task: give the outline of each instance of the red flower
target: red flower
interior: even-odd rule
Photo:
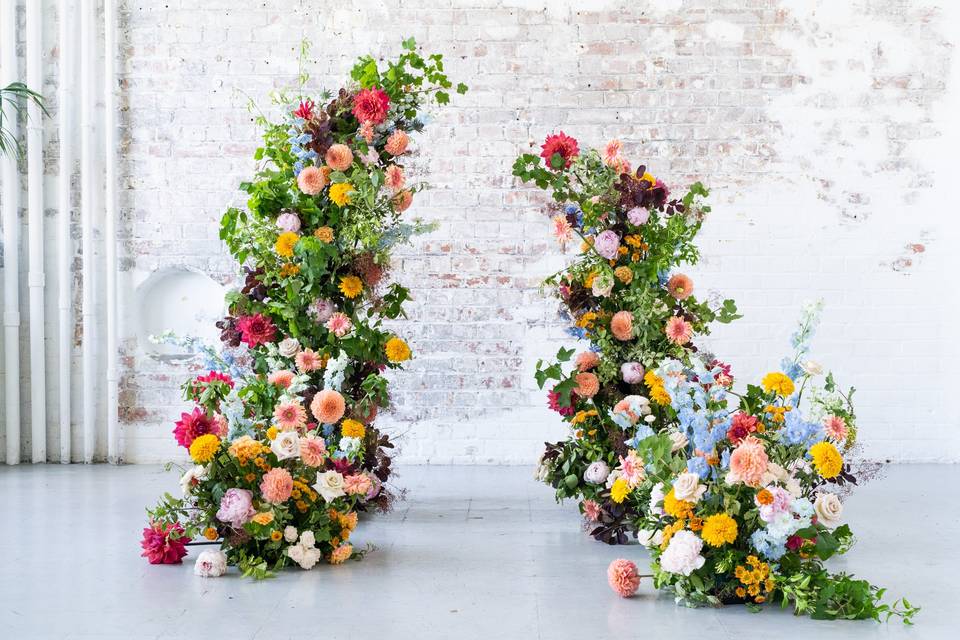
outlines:
[[[732,369],[730,365],[723,362],[718,359],[713,359],[707,368],[712,369],[719,367],[721,371],[716,376],[717,383],[725,387],[731,387],[733,383]]]
[[[559,403],[559,392],[552,390],[548,393],[548,405],[550,409],[555,411],[564,416],[570,416],[575,413],[574,404],[577,396],[575,392],[571,392],[570,397],[570,406],[562,407]]]
[[[242,341],[251,347],[255,347],[259,345],[274,341],[276,334],[276,328],[270,319],[259,313],[251,316],[244,316],[238,319],[236,324],[238,329],[242,335]]]
[[[140,544],[144,550],[141,556],[146,557],[151,564],[179,564],[187,553],[185,545],[187,539],[183,537],[184,529],[177,523],[164,525],[153,521],[152,526],[143,529],[143,539]]]
[[[308,121],[313,118],[313,109],[315,105],[312,100],[306,99],[308,100],[301,101],[298,108],[293,113],[293,115]]]
[[[573,158],[579,155],[579,150],[577,141],[560,130],[559,134],[549,135],[542,146],[542,151],[540,156],[545,159],[547,166],[552,169],[557,169],[553,166],[552,159],[555,154],[559,154],[565,162],[564,169],[570,166]]]
[[[344,458],[341,458],[332,460],[332,464],[335,470],[345,476],[352,468],[352,463],[348,459]]]
[[[732,422],[726,435],[732,444],[737,445],[745,438],[752,433],[756,431],[758,422],[757,418],[741,412],[737,412],[732,418]]]
[[[361,90],[355,97],[352,112],[355,117],[362,123],[367,122],[374,124],[380,124],[385,120],[389,107],[389,97],[383,90],[376,88]]]
[[[195,407],[191,413],[182,413],[180,420],[175,423],[176,425],[173,431],[178,444],[188,449],[194,440],[201,435],[212,433],[218,433],[219,429],[213,420],[199,407]]]

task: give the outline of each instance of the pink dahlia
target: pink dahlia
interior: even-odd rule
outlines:
[[[212,433],[222,439],[228,435],[229,429],[229,423],[227,417],[220,413],[215,413],[212,418],[214,425],[214,429]]]
[[[313,435],[300,437],[299,447],[300,453],[300,457],[304,464],[311,467],[317,467],[321,466],[326,458],[328,453],[323,439]]]
[[[353,154],[349,147],[343,144],[333,144],[327,151],[325,155],[325,161],[328,166],[335,171],[346,171],[352,164],[354,159]]]
[[[175,424],[175,429],[172,431],[179,445],[188,449],[194,440],[201,435],[212,433],[216,433],[219,429],[212,418],[205,413],[200,407],[195,407],[191,413],[182,413],[180,419]]]
[[[366,496],[372,487],[372,483],[368,475],[362,473],[358,474],[348,475],[344,477],[344,490],[347,495],[355,495]]]
[[[289,471],[281,467],[276,467],[267,472],[262,478],[260,486],[261,493],[266,501],[275,504],[281,504],[290,498],[293,488],[293,479]]]
[[[300,428],[305,425],[307,418],[307,414],[305,408],[298,402],[289,401],[279,403],[275,408],[273,416],[280,430],[285,431],[292,431]]]
[[[368,122],[375,124],[381,124],[386,118],[390,103],[388,95],[382,89],[374,88],[362,90],[355,95],[352,113],[361,123]]]
[[[599,392],[600,386],[598,378],[595,374],[589,372],[577,373],[575,377],[577,385],[575,391],[577,395],[586,398],[591,398]]]
[[[360,136],[369,144],[372,143],[374,136],[374,125],[368,121],[361,123],[359,131]]]
[[[731,443],[738,446],[746,437],[757,430],[758,418],[742,412],[738,412],[732,416],[731,426],[728,429],[727,436]]]
[[[692,325],[682,317],[674,316],[667,321],[665,328],[665,332],[669,340],[675,344],[680,345],[685,345],[691,340],[693,333]]]
[[[396,210],[401,213],[406,210],[411,206],[413,199],[413,193],[408,190],[402,190],[394,196],[392,201]]]
[[[836,442],[841,442],[845,441],[848,435],[848,428],[844,419],[835,415],[830,415],[824,419],[823,425],[828,438]]]
[[[731,480],[743,482],[749,486],[756,487],[760,486],[763,476],[767,469],[769,460],[762,441],[753,436],[748,436],[736,447],[730,457],[728,478],[732,475]]]
[[[177,523],[165,525],[154,521],[149,527],[143,529],[143,538],[140,544],[144,551],[141,556],[147,558],[150,564],[180,564],[183,557],[187,555],[185,544],[188,540],[183,537],[184,531],[181,525]]]
[[[636,566],[634,562],[624,559],[617,559],[612,561],[607,570],[608,582],[613,591],[622,597],[630,597],[638,590],[640,582],[640,577]]]
[[[405,177],[402,168],[397,165],[391,165],[386,169],[385,178],[385,186],[395,192],[400,191],[403,187],[405,183]]]
[[[562,416],[572,416],[575,412],[574,405],[576,396],[575,392],[571,392],[570,399],[570,406],[562,407],[559,403],[559,392],[552,390],[548,393],[548,405],[550,409],[556,411]]]
[[[605,164],[612,167],[616,164],[619,158],[622,147],[621,141],[617,139],[613,139],[607,143],[604,149],[603,159]]]
[[[591,522],[596,522],[600,519],[601,510],[599,505],[596,501],[589,499],[585,499],[581,504],[584,516]]]
[[[390,135],[386,142],[385,149],[388,153],[394,156],[399,156],[406,152],[409,141],[409,136],[402,130],[397,130]]]
[[[342,337],[351,331],[352,327],[352,322],[348,316],[341,312],[336,312],[329,318],[325,325],[326,328],[338,337]]]
[[[329,181],[327,174],[324,170],[315,166],[308,166],[301,171],[297,177],[297,182],[299,190],[308,195],[315,196],[321,193],[324,188],[328,185]]]
[[[621,341],[630,341],[633,337],[633,314],[629,311],[619,311],[611,317],[611,332],[615,338]]]
[[[596,352],[590,351],[586,351],[578,354],[575,360],[575,363],[578,370],[582,372],[590,371],[599,365],[600,361],[600,357]]]
[[[558,168],[553,166],[552,161],[554,154],[558,154],[564,163],[562,167],[567,168],[572,164],[573,158],[579,155],[579,150],[577,141],[560,130],[559,134],[548,135],[544,142],[540,156],[545,159],[548,168],[554,169]]]
[[[238,329],[241,333],[242,337],[242,341],[250,347],[254,347],[274,341],[276,337],[276,328],[270,319],[262,314],[258,313],[253,315],[240,317],[236,323]]]
[[[560,246],[565,247],[568,242],[573,238],[572,226],[564,215],[558,214],[552,218],[553,226],[553,234]]]

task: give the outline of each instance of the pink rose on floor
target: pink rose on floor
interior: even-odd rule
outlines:
[[[615,559],[609,566],[607,572],[609,585],[616,593],[622,597],[630,597],[639,589],[640,579],[636,564],[631,561],[624,559]]]
[[[599,520],[601,511],[599,504],[595,501],[590,499],[585,499],[582,504],[583,512],[584,516],[591,522],[596,522]]]
[[[624,381],[628,384],[639,384],[643,379],[645,372],[644,368],[639,362],[628,362],[621,365],[621,374]]]
[[[636,226],[641,226],[649,220],[650,214],[648,209],[641,207],[634,207],[627,212],[627,217],[630,223]]]
[[[180,564],[183,557],[188,555],[184,544],[190,540],[183,537],[184,531],[183,527],[177,523],[165,525],[154,521],[149,527],[143,529],[143,538],[140,544],[144,551],[141,556],[147,558],[150,564]]]
[[[235,488],[231,488],[226,491],[221,499],[220,506],[216,516],[221,521],[230,524],[234,529],[239,529],[255,515],[256,511],[252,505],[252,492],[245,489]]]
[[[618,251],[620,244],[620,238],[613,230],[605,230],[595,236],[594,243],[594,249],[603,257],[607,259],[614,259],[618,257]]]
[[[261,493],[266,501],[276,504],[281,504],[290,498],[293,488],[293,479],[289,471],[281,467],[277,467],[272,469],[263,476],[260,486]]]
[[[300,218],[294,213],[286,212],[279,215],[276,221],[276,225],[283,231],[296,233],[300,231],[301,225]]]

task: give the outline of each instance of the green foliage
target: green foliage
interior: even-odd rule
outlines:
[[[42,95],[31,89],[21,82],[13,82],[4,87],[0,88],[0,157],[13,153],[17,159],[22,158],[23,150],[22,145],[10,129],[10,123],[5,121],[8,112],[3,109],[4,105],[9,106],[14,118],[18,118],[27,113],[27,103],[32,103],[37,105],[45,116],[49,115]]]

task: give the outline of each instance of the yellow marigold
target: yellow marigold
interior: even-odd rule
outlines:
[[[664,496],[663,503],[664,511],[669,515],[679,519],[683,519],[692,516],[693,504],[689,502],[676,499],[673,488]]]
[[[576,425],[582,423],[590,417],[597,416],[599,415],[597,410],[582,410],[576,413],[571,420],[571,425]]]
[[[338,519],[341,526],[350,530],[354,530],[358,523],[358,514],[355,512],[351,512],[345,515],[340,515]]]
[[[344,295],[346,297],[350,299],[357,297],[363,291],[363,282],[356,276],[350,275],[348,276],[342,276],[340,280],[339,289]]]
[[[216,540],[219,536],[217,530],[213,527],[207,527],[204,531],[204,537],[208,540],[212,541]]]
[[[194,439],[189,448],[189,452],[192,459],[196,462],[201,464],[209,462],[216,454],[220,445],[220,439],[215,434],[205,434]]]
[[[351,200],[349,193],[353,191],[354,189],[353,185],[348,182],[333,184],[329,189],[329,197],[334,203],[341,207],[347,204],[350,204]]]
[[[596,320],[598,316],[595,312],[589,311],[585,313],[577,320],[576,325],[581,328],[588,329],[592,329]]]
[[[291,232],[282,232],[279,236],[275,244],[275,250],[278,255],[288,258],[294,256],[294,248],[298,242],[300,237],[297,233]]]
[[[677,521],[665,527],[662,532],[662,539],[660,547],[661,550],[665,550],[674,534],[683,529],[684,527],[684,520],[677,520]]]
[[[252,521],[260,525],[266,525],[271,523],[274,519],[274,514],[271,512],[259,512],[252,517]]]
[[[588,288],[592,287],[593,282],[598,275],[597,271],[592,271],[584,278],[584,287]]]
[[[365,427],[361,422],[351,419],[347,419],[342,422],[341,429],[342,435],[345,437],[351,437],[362,438],[365,434]]]
[[[651,387],[650,395],[653,402],[662,406],[668,406],[671,402],[670,396],[663,386],[657,386],[652,388]]]
[[[266,433],[266,437],[271,441],[276,438],[278,434],[278,429],[274,426],[272,426],[267,429]]]
[[[642,237],[636,234],[629,234],[624,239],[627,245],[636,248],[640,248],[642,241]]]
[[[841,455],[834,445],[827,441],[822,441],[813,445],[809,452],[813,460],[813,464],[817,471],[823,478],[828,479],[836,477],[841,472],[843,464],[843,459]]]
[[[611,499],[616,503],[622,503],[626,498],[629,492],[629,486],[626,480],[622,477],[615,480],[611,488]]]
[[[764,376],[761,383],[766,392],[774,392],[782,397],[787,397],[793,394],[795,388],[792,380],[787,376],[780,372],[771,372]]]
[[[278,542],[282,539],[283,535],[281,531],[277,530],[275,530],[271,532],[270,537],[273,542]]]
[[[398,337],[392,337],[385,343],[385,352],[387,357],[390,362],[397,363],[403,362],[410,359],[411,355],[411,350],[405,341]]]
[[[621,282],[626,285],[628,285],[632,282],[633,274],[630,268],[626,266],[620,266],[615,269],[614,272],[615,277]]]
[[[290,277],[295,276],[299,273],[301,269],[298,265],[291,263],[285,263],[280,270],[280,277]]]
[[[332,228],[327,226],[323,226],[318,228],[314,231],[313,235],[320,240],[325,243],[329,243],[333,242],[334,236]]]
[[[701,533],[701,538],[708,544],[714,547],[719,547],[725,544],[732,543],[736,540],[738,530],[736,521],[731,517],[725,513],[720,513],[709,516],[705,519]]]

